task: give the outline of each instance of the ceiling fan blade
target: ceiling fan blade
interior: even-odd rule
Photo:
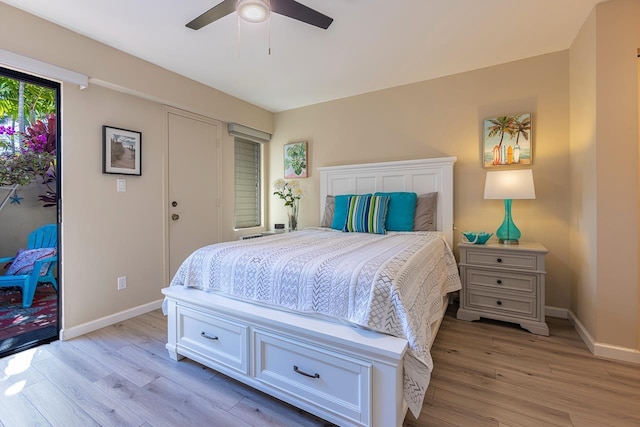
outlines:
[[[270,5],[271,11],[306,23],[323,29],[327,29],[333,21],[333,19],[319,12],[293,0],[271,0]]]
[[[220,3],[201,15],[194,19],[186,25],[186,27],[197,30],[231,13],[236,11],[237,0],[225,0]]]

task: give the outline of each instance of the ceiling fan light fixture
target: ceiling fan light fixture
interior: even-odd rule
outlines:
[[[270,10],[269,6],[265,0],[239,0],[237,6],[237,11],[240,17],[244,20],[253,23],[260,23],[265,21],[269,16]]]

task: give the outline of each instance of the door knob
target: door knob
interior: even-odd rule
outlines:
[[[173,221],[177,221],[179,219],[179,215],[174,213],[174,214],[171,215],[171,218]]]
[[[177,201],[174,201],[170,204],[174,207],[177,207],[178,204]]]

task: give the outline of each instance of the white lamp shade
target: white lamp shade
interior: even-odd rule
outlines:
[[[237,11],[240,17],[246,21],[254,23],[258,23],[263,22],[269,17],[270,10],[269,6],[265,0],[239,0],[237,6]]]
[[[521,170],[512,170],[488,171],[486,177],[484,199],[535,199],[535,191],[533,177],[531,168]]]

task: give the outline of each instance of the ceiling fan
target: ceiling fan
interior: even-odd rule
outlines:
[[[186,27],[197,30],[233,12],[237,11],[240,17],[245,20],[251,22],[264,22],[268,17],[270,12],[276,13],[326,30],[333,23],[333,19],[319,12],[293,0],[225,0],[186,24]]]

